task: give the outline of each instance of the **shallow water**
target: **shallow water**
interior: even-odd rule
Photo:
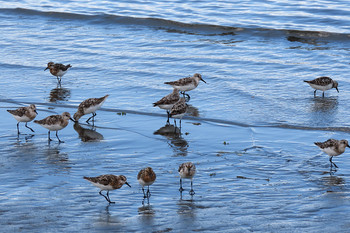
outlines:
[[[68,1],[58,7],[51,1],[20,1],[15,3],[2,2],[0,10],[1,56],[0,129],[0,222],[5,231],[87,231],[156,232],[211,231],[244,232],[248,231],[291,232],[331,232],[349,229],[349,186],[347,181],[350,171],[346,152],[334,160],[340,168],[331,174],[328,158],[312,143],[330,138],[349,139],[348,106],[350,99],[347,76],[349,46],[349,7],[347,2],[336,3],[325,1],[290,3],[279,1],[245,1],[234,4],[222,1],[215,4],[209,1],[177,1],[118,3],[107,1],[103,3]],[[81,101],[87,98],[104,96],[110,94],[102,109],[97,112],[95,127],[85,124],[86,116],[82,118],[80,125],[72,123],[58,134],[65,143],[58,144],[53,133],[53,142],[47,144],[47,131],[34,123],[28,123],[35,131],[34,136],[20,123],[20,130],[24,133],[17,137],[15,119],[5,111],[33,103],[37,105],[39,114],[37,119],[67,111],[73,114]],[[160,109],[152,107],[152,103],[171,92],[171,88],[162,83],[195,74],[200,72],[207,83],[200,83],[197,89],[190,92],[190,113],[182,121],[181,135],[172,125],[166,126],[166,114]],[[108,173],[125,175],[132,188],[126,186],[111,192],[110,196],[115,205],[110,205],[98,194],[99,190],[84,180],[82,176],[95,176]],[[179,192],[178,165],[187,161],[195,162],[198,170],[194,182],[195,196],[188,195],[189,181],[184,181],[185,190],[182,197]],[[320,91],[314,99],[313,90],[302,80],[310,80],[319,76],[330,76],[339,82],[339,94],[332,88],[323,99]],[[143,200],[142,190],[136,179],[138,170],[150,165],[157,174],[157,180],[151,187],[152,196],[148,202]],[[56,79],[44,68],[50,60],[74,66],[62,79],[62,86],[58,86]]]

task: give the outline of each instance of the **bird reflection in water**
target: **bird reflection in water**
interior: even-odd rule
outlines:
[[[57,87],[51,90],[50,93],[49,102],[51,102],[55,103],[59,101],[67,101],[70,97],[71,93],[70,89],[64,88],[59,87],[61,86],[57,86]]]
[[[139,219],[141,223],[143,229],[145,229],[145,232],[148,232],[147,230],[149,229],[146,229],[153,226],[153,225],[155,214],[156,213],[152,206],[148,204],[146,205],[143,204],[142,206],[138,208],[138,214],[140,218]],[[150,230],[149,233],[150,232],[154,229],[150,229]]]
[[[314,98],[310,98],[310,116],[311,116],[310,120],[310,124],[315,126],[324,125],[326,126],[333,122],[334,119],[337,113],[338,102],[338,98],[336,97],[325,98],[319,97],[312,97]]]
[[[188,143],[181,135],[180,129],[171,124],[167,124],[154,132],[154,135],[161,135],[167,138],[168,139],[168,143],[170,147],[174,148],[174,149],[177,154],[178,155],[182,156],[186,156],[187,154]]]
[[[104,139],[103,135],[99,133],[96,131],[96,127],[93,126],[89,128],[85,128],[80,125],[79,122],[75,122],[74,126],[73,126],[75,131],[79,134],[79,139],[80,137],[83,142],[96,141],[94,142],[100,141]]]

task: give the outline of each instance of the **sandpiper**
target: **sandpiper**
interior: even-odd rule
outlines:
[[[56,131],[56,136],[59,141],[59,143],[63,143],[65,141],[61,141],[58,136],[58,131],[64,128],[68,125],[69,121],[69,119],[74,121],[71,117],[70,113],[66,112],[65,112],[60,115],[52,115],[45,118],[41,120],[35,120],[34,123],[36,123],[49,130],[48,133],[48,140],[49,142],[53,140],[50,137],[50,131]]]
[[[78,121],[82,116],[87,114],[92,113],[92,116],[85,122],[89,123],[90,119],[92,119],[92,117],[94,122],[94,117],[98,114],[94,113],[101,107],[109,95],[105,95],[104,97],[98,98],[91,98],[87,99],[80,103],[80,104],[77,111],[74,115],[73,117],[75,121]]]
[[[332,168],[333,164],[336,168],[338,168],[336,164],[332,161],[333,156],[337,156],[343,153],[344,153],[346,147],[350,147],[347,140],[341,140],[331,139],[326,140],[328,141],[322,142],[315,142],[314,144],[318,146],[323,152],[327,153],[330,157],[329,162],[330,160],[331,166]]]
[[[199,82],[200,81],[204,81],[202,82],[206,83],[202,78],[201,74],[195,73],[192,77],[188,77],[177,80],[177,81],[166,82],[164,83],[172,86],[172,87],[177,89],[180,90],[184,97],[185,95],[189,98],[191,97],[187,94],[184,92],[189,91],[194,89],[198,86]]]
[[[181,192],[185,190],[182,187],[182,179],[191,179],[191,186],[190,195],[194,195],[195,193],[193,189],[193,182],[192,180],[196,172],[196,168],[194,164],[191,162],[186,162],[182,164],[179,167],[178,171],[180,175],[180,187],[179,191]]]
[[[31,106],[26,107],[22,107],[15,110],[6,110],[18,121],[17,126],[17,133],[20,134],[19,127],[19,123],[21,122],[25,122],[25,126],[33,132],[35,131],[27,125],[27,123],[33,120],[37,115],[36,106],[33,104],[29,105]]]
[[[49,69],[51,74],[57,78],[59,84],[61,83],[61,79],[64,74],[68,71],[68,69],[72,67],[70,64],[66,65],[61,64],[59,63],[49,62],[47,65],[47,66],[44,71],[47,71],[45,70]]]
[[[144,198],[148,198],[152,195],[151,194],[149,190],[149,186],[153,184],[154,183],[156,179],[156,175],[151,167],[146,167],[148,168],[141,169],[138,174],[137,177],[138,182],[142,185],[142,189],[144,196]],[[147,194],[145,194],[144,187],[144,186],[148,186]]]
[[[127,186],[131,187],[127,182],[127,178],[123,175],[118,175],[118,176],[110,174],[106,174],[108,175],[102,175],[95,177],[83,177],[90,182],[95,186],[99,188],[100,188],[100,190],[99,194],[104,197],[110,203],[116,203],[111,201],[109,195],[109,191],[121,188],[124,184],[129,185]],[[107,190],[107,196],[103,195],[102,192],[103,190]]]
[[[180,98],[180,100],[176,103],[173,106],[170,111],[169,116],[173,118],[174,118],[175,126],[176,128],[176,122],[175,118],[180,119],[180,130],[181,128],[181,123],[182,117],[186,114],[187,108],[187,106],[185,98]]]
[[[175,103],[179,101],[180,98],[179,91],[177,88],[174,88],[172,93],[169,94],[165,96],[158,101],[154,103],[153,104],[154,107],[157,106],[162,109],[166,110],[167,112],[168,117],[167,122],[169,122],[170,112],[171,109]]]
[[[338,86],[338,82],[328,77],[320,77],[313,80],[309,81],[304,80],[304,82],[308,83],[311,87],[315,89],[314,94],[315,97],[316,95],[316,91],[319,90],[323,91],[322,97],[323,96],[324,98],[324,92],[327,90],[334,88],[336,89],[339,94]]]

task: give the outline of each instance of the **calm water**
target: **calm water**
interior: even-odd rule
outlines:
[[[347,152],[334,160],[340,168],[330,175],[328,158],[312,143],[330,138],[349,139],[349,123],[350,83],[347,76],[349,63],[350,6],[347,1],[318,1],[297,2],[277,1],[242,1],[235,3],[228,1],[136,1],[132,3],[121,1],[63,1],[59,4],[53,1],[20,1],[16,3],[1,1],[0,16],[0,72],[0,115],[2,119],[0,123],[0,221],[3,231],[61,232],[66,231],[174,232],[195,231],[248,232],[252,231],[287,232],[324,232],[347,231],[350,225],[350,163]],[[21,123],[20,128],[24,134],[17,137],[15,119],[5,111],[33,103],[37,104],[39,114],[37,119],[67,111],[73,114],[81,101],[91,97],[100,97],[111,94],[98,114],[94,128],[85,124],[76,125],[72,123],[58,134],[65,143],[47,143],[47,131],[34,123],[28,123],[35,131],[34,137]],[[175,133],[174,126],[166,126],[166,113],[160,109],[152,107],[152,103],[171,92],[171,88],[162,83],[195,74],[200,72],[207,84],[201,83],[191,93],[189,116],[182,121],[182,134]],[[124,174],[133,188],[126,186],[109,194],[116,205],[108,205],[97,189],[81,177],[111,174]],[[181,197],[179,191],[178,165],[187,161],[195,162],[198,172],[193,183],[196,194],[192,199],[188,194],[189,180],[184,183],[186,190]],[[326,92],[326,97],[321,99],[321,91],[315,99],[312,90],[303,80],[313,79],[320,76],[329,76],[339,82],[339,94],[333,89]],[[138,171],[147,166],[152,166],[158,177],[151,189],[152,197],[143,204],[142,191],[136,179]],[[44,70],[48,61],[72,64],[72,68],[62,79],[62,87],[57,86],[56,78]]]

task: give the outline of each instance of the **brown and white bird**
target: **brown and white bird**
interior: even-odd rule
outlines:
[[[47,65],[47,66],[44,71],[47,71],[45,70],[49,69],[51,74],[57,78],[59,84],[61,84],[61,80],[62,76],[66,74],[68,70],[68,69],[72,67],[70,64],[66,65],[61,64],[59,63],[49,62]]]
[[[170,111],[169,116],[173,118],[174,118],[175,125],[176,128],[176,121],[175,119],[180,119],[180,130],[181,128],[181,123],[182,117],[186,114],[187,108],[189,106],[187,106],[185,98],[180,98],[180,100],[176,103],[173,106]]]
[[[170,112],[170,111],[174,104],[178,102],[180,98],[179,91],[177,88],[174,88],[172,93],[169,94],[165,96],[153,104],[154,107],[158,106],[158,107],[167,111],[167,113],[168,117],[167,122],[169,122]]]
[[[138,174],[137,177],[138,182],[142,185],[142,189],[144,196],[144,198],[148,198],[152,195],[151,194],[149,190],[149,186],[153,184],[154,183],[156,179],[156,175],[152,168],[150,167],[146,167],[148,168],[141,169]],[[148,186],[148,189],[146,194],[145,195],[144,186]]]
[[[326,140],[328,141],[322,142],[315,142],[314,144],[318,146],[323,152],[327,153],[330,157],[329,162],[330,160],[331,166],[332,168],[333,164],[336,168],[338,168],[336,164],[332,161],[333,157],[333,156],[337,156],[345,152],[345,148],[348,147],[350,148],[350,147],[347,140],[341,140],[331,139]]]
[[[123,175],[118,175],[118,176],[110,174],[106,174],[108,175],[102,175],[95,177],[83,177],[90,182],[95,186],[99,188],[100,188],[100,190],[99,194],[104,197],[110,203],[116,203],[111,201],[109,195],[109,191],[117,189],[119,189],[125,184],[131,187],[127,182],[127,178]],[[103,190],[107,190],[107,196],[103,195],[102,192]]]
[[[182,187],[182,179],[190,179],[191,181],[191,186],[190,195],[194,195],[195,193],[193,189],[193,182],[192,180],[194,176],[196,173],[196,166],[191,162],[185,162],[180,165],[178,170],[180,177],[180,187],[179,191],[181,192],[185,190]]]
[[[338,86],[338,82],[328,77],[320,77],[313,80],[309,81],[304,80],[304,82],[308,83],[311,87],[315,89],[314,94],[315,97],[316,95],[316,91],[319,90],[323,91],[322,97],[323,96],[324,98],[324,92],[327,90],[334,88],[336,89],[339,94]]]
[[[49,130],[48,133],[48,140],[49,142],[53,140],[50,137],[50,131],[56,131],[56,136],[59,141],[59,143],[63,143],[65,141],[61,141],[58,136],[58,131],[63,129],[68,125],[69,121],[69,120],[73,120],[71,117],[70,113],[66,112],[65,112],[60,115],[52,115],[45,118],[41,120],[35,120],[34,123],[36,123]]]
[[[17,133],[20,134],[19,127],[19,123],[21,122],[25,122],[25,126],[33,132],[35,131],[27,125],[27,123],[33,120],[37,115],[36,106],[33,104],[29,105],[31,106],[26,107],[22,107],[15,110],[6,110],[18,121],[17,126]]]
[[[180,79],[176,81],[166,82],[163,84],[167,84],[172,86],[172,87],[177,89],[180,90],[183,95],[185,95],[186,94],[190,99],[190,96],[184,92],[189,91],[194,89],[199,85],[199,81],[204,81],[202,82],[206,83],[202,78],[201,74],[197,73],[195,73],[192,77],[188,77]]]
[[[98,98],[90,98],[85,100],[79,104],[77,112],[75,113],[73,117],[75,121],[77,121],[84,115],[92,113],[92,115],[86,122],[88,123],[92,117],[94,122],[94,117],[97,115],[96,112],[103,104],[106,100],[109,95],[105,95],[104,97]]]

